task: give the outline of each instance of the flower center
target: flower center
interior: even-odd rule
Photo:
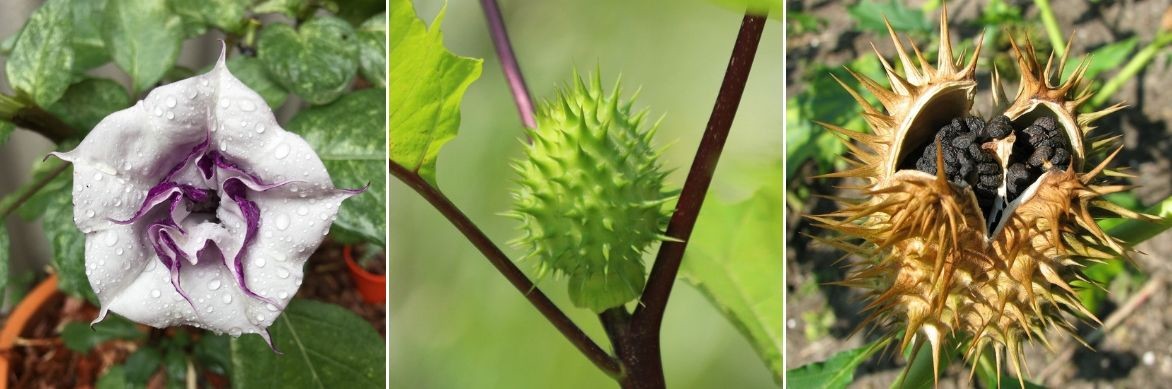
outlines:
[[[216,212],[220,206],[220,197],[217,192],[209,189],[208,194],[205,198],[198,200],[188,199],[189,201],[186,208],[192,214],[207,215],[215,224],[220,222],[216,216]]]

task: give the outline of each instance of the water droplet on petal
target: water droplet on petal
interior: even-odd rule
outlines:
[[[255,127],[255,131],[258,133],[264,133],[266,129],[265,126],[259,123],[257,123]]]
[[[266,264],[267,262],[264,257],[260,257],[255,261],[255,265],[259,268],[263,268]]]
[[[282,268],[278,270],[278,276],[283,279],[287,279],[290,275],[289,271],[283,268]]]
[[[151,291],[151,296],[155,298],[159,298],[161,296],[161,292],[157,289],[155,289]]]
[[[278,230],[285,230],[289,227],[290,223],[289,217],[283,214],[279,214],[274,218],[275,225]]]
[[[278,159],[283,159],[288,156],[290,150],[288,145],[282,143],[276,147],[274,153],[274,157]]]
[[[160,116],[160,118],[163,114],[163,112],[160,108],[156,107],[153,112],[155,116]]]
[[[297,209],[297,214],[302,215],[302,216],[307,215],[308,211],[307,207],[302,206]]]
[[[117,255],[122,255],[124,254],[124,250],[122,248],[119,248],[115,250]]]
[[[229,304],[231,303],[233,298],[232,297],[230,294],[226,294],[222,296],[222,300],[224,304]]]
[[[214,307],[213,306],[209,306],[206,308],[206,312],[208,313],[212,313],[214,311]]]
[[[221,282],[219,279],[215,279],[211,281],[210,280],[208,287],[211,290],[217,290],[221,286]]]
[[[266,304],[266,309],[268,309],[270,311],[275,312],[277,311],[277,307],[274,305],[270,303]],[[264,320],[259,316],[258,316],[258,320]]]
[[[124,161],[122,165],[122,169],[125,170],[129,171],[132,167],[132,164],[128,161]]]
[[[169,110],[166,114],[166,117],[168,120],[172,120],[176,117],[175,116],[174,112],[170,111]]]
[[[280,292],[278,295],[279,298],[284,299],[288,297],[288,293],[286,292]]]
[[[231,105],[230,104],[229,100],[225,99],[221,99],[220,102],[220,107],[223,108],[227,108]]]
[[[165,100],[165,104],[169,107],[175,107],[177,103],[176,99],[173,97],[168,96]]]
[[[257,321],[259,322],[263,322],[265,317],[264,316],[263,314],[258,314],[256,317]]]
[[[94,176],[94,180],[99,181],[101,181],[103,176],[102,173],[98,172],[95,172]]]
[[[256,109],[256,105],[252,102],[248,100],[241,100],[239,105],[241,110],[246,112],[250,112]]]
[[[230,328],[228,332],[230,336],[235,337],[239,337],[242,333],[240,329],[235,327],[231,328]]]
[[[86,216],[91,218],[95,216],[95,211],[93,211],[92,209],[86,211]]]
[[[108,233],[104,241],[107,246],[113,246],[118,242],[119,238],[117,234],[115,233]]]

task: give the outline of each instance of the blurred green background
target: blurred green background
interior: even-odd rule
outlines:
[[[392,178],[390,186],[390,386],[404,388],[595,388],[616,386],[555,330],[438,212],[406,186]],[[574,68],[587,72],[600,65],[607,89],[621,72],[627,97],[642,86],[636,107],[649,107],[651,118],[666,115],[656,139],[658,145],[671,144],[662,163],[673,172],[668,184],[680,188],[714,102],[742,16],[705,0],[651,1],[501,1],[502,12],[534,101],[543,101],[553,96],[554,87],[570,80]],[[484,58],[484,73],[468,90],[463,101],[460,132],[438,157],[438,187],[514,259],[521,251],[506,243],[517,236],[516,221],[497,215],[511,208],[512,173],[508,162],[521,156],[522,127],[489,38],[481,6],[475,0],[449,0],[442,27],[447,47],[457,55]],[[665,317],[662,340],[664,366],[669,388],[755,388],[776,386],[768,369],[735,327],[692,286],[678,280]],[[735,201],[765,184],[781,203],[782,95],[782,29],[779,20],[768,20],[745,94],[711,189],[724,200]],[[595,314],[569,304],[564,280],[548,277],[537,284],[601,345],[609,345]],[[441,0],[415,0],[416,11],[429,25],[445,2]],[[533,263],[521,263],[520,267],[532,275]],[[779,273],[777,298],[781,300],[781,277]]]

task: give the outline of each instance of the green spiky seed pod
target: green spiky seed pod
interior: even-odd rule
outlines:
[[[653,149],[651,141],[658,123],[645,130],[641,129],[647,110],[631,113],[632,100],[621,102],[618,81],[610,95],[604,95],[597,72],[588,86],[575,72],[573,84],[558,92],[557,98],[539,107],[537,129],[529,132],[532,142],[525,147],[526,158],[513,164],[520,186],[514,193],[515,210],[507,215],[520,219],[525,235],[514,242],[528,249],[527,258],[538,258],[538,276],[553,272],[569,276],[569,295],[574,305],[598,312],[630,302],[639,296],[645,284],[645,271],[642,256],[649,246],[663,238],[662,232],[670,212],[666,206],[676,194],[663,189],[665,174],[657,162],[661,150]]]

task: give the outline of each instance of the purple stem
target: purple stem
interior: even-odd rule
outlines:
[[[491,38],[516,104],[524,126],[529,129],[537,128],[534,114],[534,108],[520,68],[514,53],[496,0],[480,0],[488,22]]]

